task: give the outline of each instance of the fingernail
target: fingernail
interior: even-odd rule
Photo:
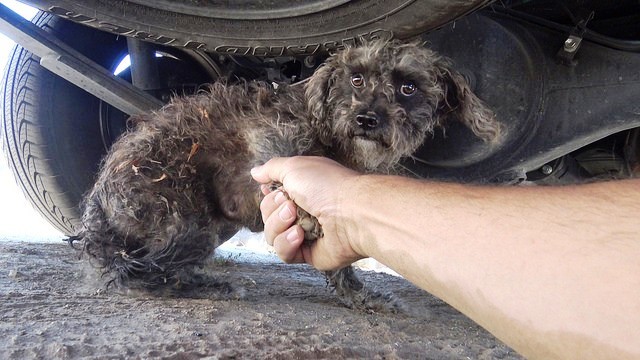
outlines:
[[[294,228],[289,231],[289,232],[286,236],[287,241],[291,242],[289,243],[293,243],[298,240],[298,235],[296,229]]]
[[[288,206],[286,206],[282,208],[279,213],[279,216],[281,220],[287,222],[293,219],[293,215],[291,211]]]
[[[250,171],[250,173],[253,177],[257,176],[260,171],[260,170],[262,166],[255,166],[257,167],[253,167]]]
[[[283,192],[279,190],[275,196],[274,200],[276,204],[280,205],[286,201],[287,199]]]

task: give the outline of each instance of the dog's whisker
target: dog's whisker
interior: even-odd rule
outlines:
[[[395,165],[402,169],[402,171],[411,174],[413,177],[418,178],[424,178],[423,176],[414,171],[402,164],[397,164]]]
[[[413,155],[409,157],[409,158],[415,162],[420,163],[426,165],[430,165],[430,163],[426,161],[425,160],[420,158]]]

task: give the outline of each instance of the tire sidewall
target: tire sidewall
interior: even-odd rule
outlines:
[[[99,100],[88,93],[40,66],[36,56],[17,46],[14,50],[5,74],[4,97],[4,145],[10,167],[27,198],[38,211],[55,227],[67,235],[73,235],[80,220],[79,205],[85,192],[91,187],[101,159],[105,152],[101,139],[99,119]],[[98,31],[40,12],[33,20],[36,24],[106,68],[111,68],[126,54],[126,41],[110,34]]]

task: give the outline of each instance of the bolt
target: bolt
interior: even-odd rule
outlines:
[[[578,42],[573,38],[569,38],[565,40],[564,45],[565,50],[570,51],[575,51],[578,45]]]
[[[306,56],[303,61],[304,65],[308,68],[312,68],[314,67],[316,62],[315,57],[311,56]]]
[[[545,175],[550,175],[553,171],[554,170],[552,166],[547,164],[541,167],[541,172]]]

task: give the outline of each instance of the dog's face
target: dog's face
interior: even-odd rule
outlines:
[[[448,63],[432,51],[421,46],[401,44],[397,42],[374,42],[360,47],[348,48],[329,58],[327,62],[315,72],[306,86],[305,92],[312,119],[322,142],[332,148],[338,158],[361,170],[368,171],[384,170],[394,165],[401,157],[411,155],[423,142],[427,134],[433,133],[434,128],[444,125],[449,119],[456,118],[464,123],[477,135],[485,140],[493,140],[498,136],[500,127],[493,115],[470,90],[463,77],[449,67]]]

